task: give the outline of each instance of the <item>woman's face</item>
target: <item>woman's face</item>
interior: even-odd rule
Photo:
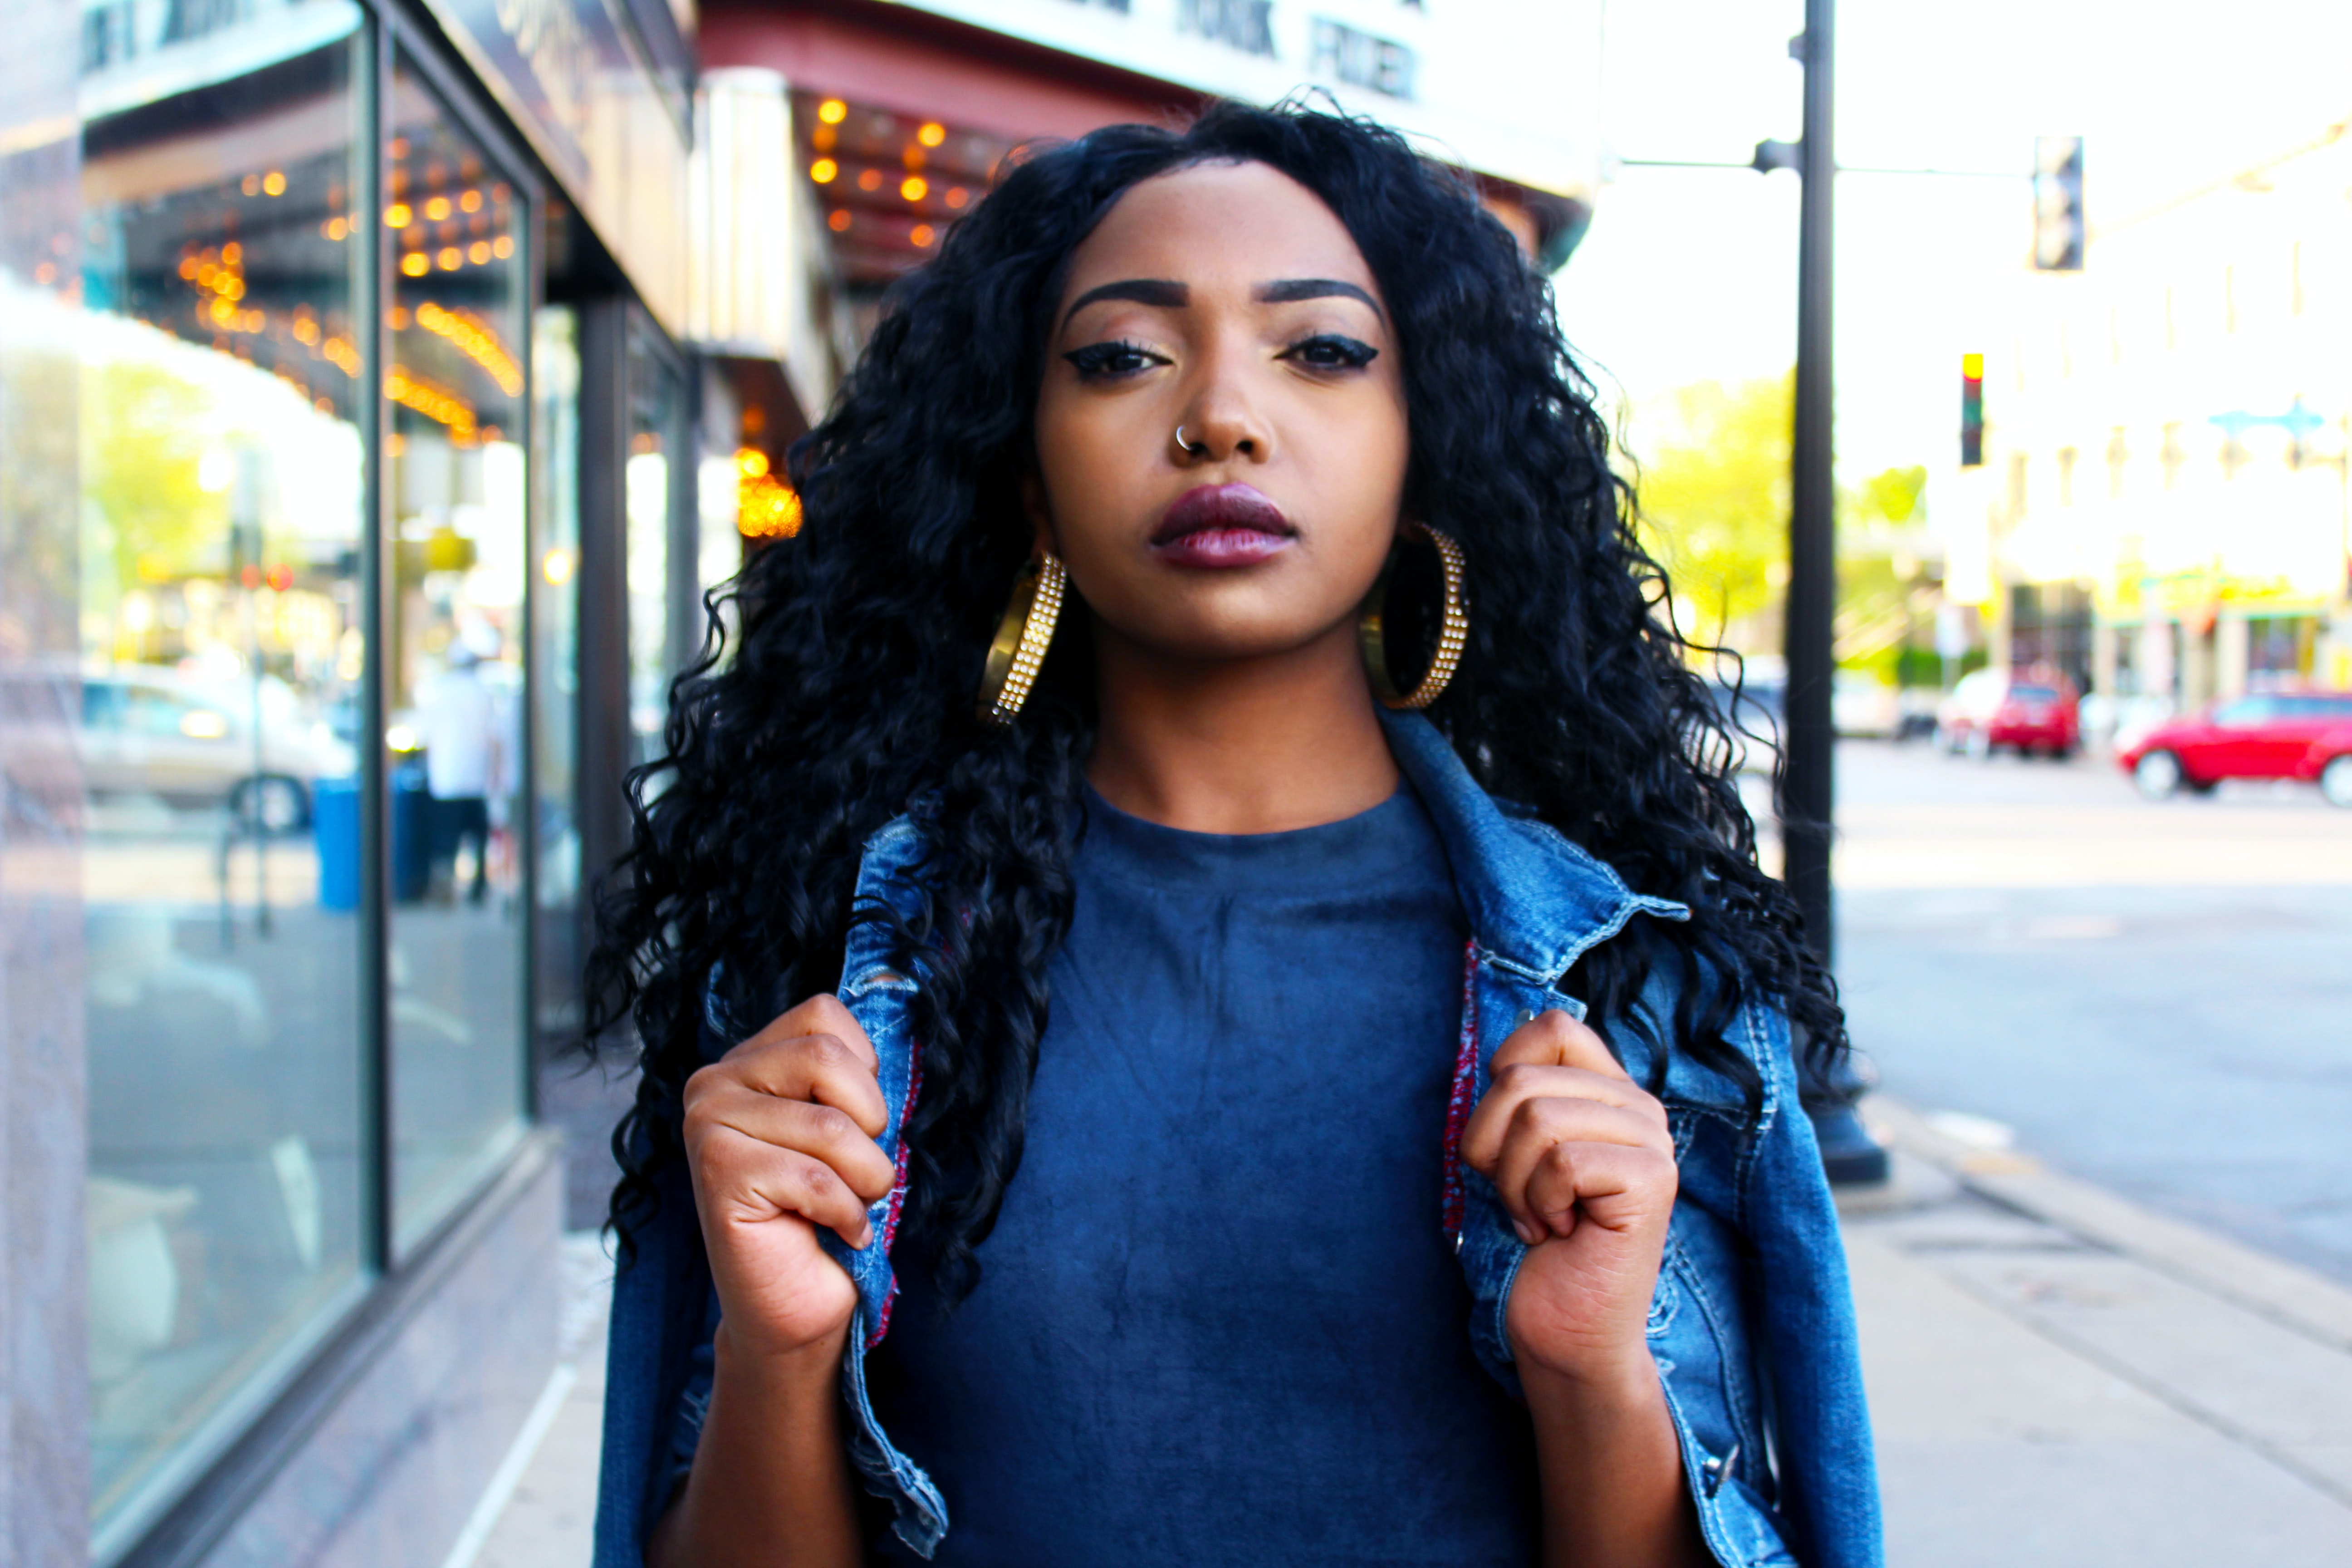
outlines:
[[[1044,540],[1064,559],[1102,635],[1179,661],[1223,661],[1286,653],[1342,632],[1378,575],[1396,535],[1409,452],[1400,355],[1377,282],[1344,226],[1313,193],[1266,164],[1202,164],[1153,178],[1127,192],[1075,254],[1053,326],[1036,416],[1038,483],[1030,500]]]

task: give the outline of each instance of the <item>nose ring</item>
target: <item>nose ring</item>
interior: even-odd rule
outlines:
[[[1181,424],[1175,430],[1175,439],[1180,449],[1189,456],[1198,456],[1206,455],[1209,449],[1206,442],[1196,445],[1187,440],[1184,428]]]

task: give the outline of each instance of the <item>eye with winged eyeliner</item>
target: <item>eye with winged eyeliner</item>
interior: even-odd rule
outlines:
[[[1061,357],[1073,365],[1082,378],[1089,380],[1114,378],[1139,373],[1152,363],[1167,363],[1164,357],[1137,343],[1122,340],[1113,340],[1089,344],[1065,353]]]
[[[1309,369],[1329,371],[1362,369],[1379,355],[1380,350],[1357,339],[1339,333],[1318,333],[1301,340],[1276,357],[1295,362]]]

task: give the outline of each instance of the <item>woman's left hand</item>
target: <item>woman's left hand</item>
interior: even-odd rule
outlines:
[[[1514,1282],[1505,1318],[1517,1360],[1580,1384],[1654,1378],[1644,1332],[1678,1183],[1672,1134],[1662,1104],[1631,1079],[1595,1032],[1562,1011],[1550,1011],[1517,1029],[1493,1058],[1491,1086],[1469,1120],[1460,1145],[1463,1160],[1493,1182],[1529,1253]]]

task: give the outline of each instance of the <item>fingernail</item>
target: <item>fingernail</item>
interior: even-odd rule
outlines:
[[[1538,1245],[1542,1239],[1543,1233],[1537,1227],[1525,1221],[1514,1220],[1514,1228],[1522,1243],[1530,1247]]]

